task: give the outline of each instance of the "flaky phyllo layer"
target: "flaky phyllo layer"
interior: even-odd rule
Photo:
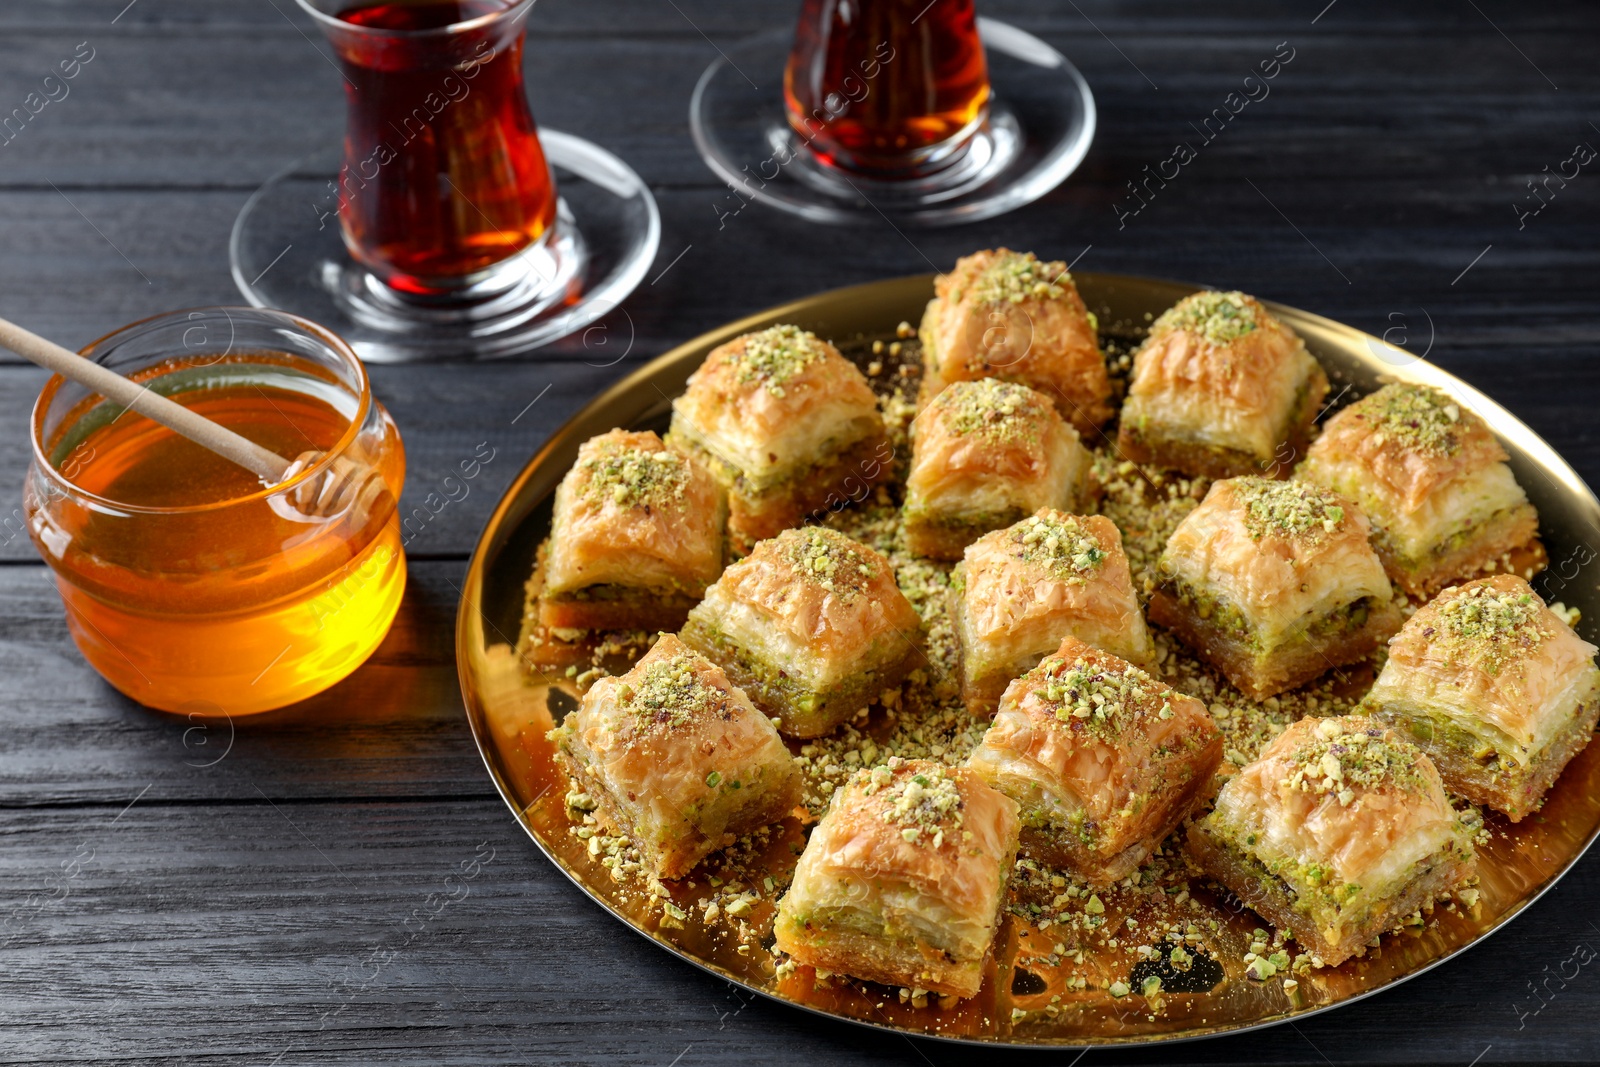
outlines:
[[[1482,419],[1441,391],[1422,385],[1396,383],[1353,404],[1330,419],[1296,475],[1332,489],[1358,502],[1372,521],[1374,542],[1403,565],[1419,570],[1480,537],[1500,538],[1499,551],[1527,540],[1535,534],[1536,517],[1506,461],[1508,457]]]
[[[1338,942],[1346,928],[1359,927],[1405,893],[1410,883],[1442,857],[1470,857],[1473,822],[1452,810],[1437,773],[1425,755],[1379,722],[1354,718],[1298,721],[1222,789],[1212,813],[1202,823],[1204,831],[1254,862],[1287,886],[1298,906],[1329,942]]]
[[[966,679],[975,680],[1001,673],[1007,682],[1022,675],[1070,635],[1136,663],[1146,663],[1153,651],[1117,528],[1103,516],[1077,516],[1050,509],[1045,509],[1005,529],[989,533],[969,546],[952,580],[957,631]]]
[[[1262,462],[1272,461],[1306,406],[1309,390],[1326,391],[1326,379],[1298,336],[1248,295],[1207,291],[1186,298],[1158,319],[1135,358],[1134,373],[1121,417],[1126,430],[1145,440],[1205,445],[1238,452]]]
[[[781,819],[800,801],[801,774],[770,720],[733,686],[724,672],[671,635],[662,634],[648,654],[626,675],[601,679],[585,694],[581,707],[551,733],[571,775],[596,799],[601,817],[618,833],[631,839],[659,877],[680,877],[709,853],[729,843],[734,836]]]
[[[942,519],[990,528],[989,518],[1019,511],[1024,515],[1045,507],[1070,509],[1077,503],[1090,459],[1074,430],[1062,420],[1049,398],[1023,385],[987,379],[954,383],[932,400],[915,422],[913,460],[907,482],[906,516],[908,523]]]
[[[808,841],[773,925],[778,947],[799,961],[875,980],[971,996],[981,985],[981,969],[994,937],[1017,844],[1016,804],[968,770],[928,761],[891,758],[888,764],[855,774],[840,790]]]
[[[705,452],[730,468],[742,491],[757,495],[789,481],[864,438],[882,435],[882,422],[876,399],[861,372],[829,343],[793,326],[779,326],[739,337],[714,350],[690,378],[683,395],[674,401],[670,436]]]
[[[1490,804],[1519,819],[1535,808],[1544,789],[1586,739],[1600,694],[1600,674],[1594,663],[1595,647],[1582,639],[1517,576],[1499,575],[1450,588],[1419,610],[1391,642],[1389,659],[1365,701],[1374,713],[1404,729],[1435,756],[1451,788],[1479,802]]]
[[[1315,486],[1248,477],[1215,482],[1205,500],[1175,530],[1158,564],[1159,577],[1199,606],[1200,614],[1222,629],[1232,628],[1258,652],[1271,652],[1313,632],[1320,621],[1368,601],[1387,607],[1394,595],[1382,566],[1368,542],[1367,517],[1345,499]]]
[[[1121,877],[1143,860],[1155,843],[1191,810],[1222,757],[1221,737],[1205,705],[1168,687],[1138,667],[1070,637],[1037,667],[1007,687],[994,722],[967,763],[990,783],[1018,802],[1025,827],[1039,833],[1027,839],[1029,847],[1060,858],[1093,882],[1102,883]]]
[[[616,430],[587,441],[580,449],[577,461],[556,491],[550,540],[545,557],[545,592],[552,597],[571,597],[585,590],[607,587],[699,596],[722,570],[724,508],[719,490],[707,473],[682,452],[665,445],[655,433]]]

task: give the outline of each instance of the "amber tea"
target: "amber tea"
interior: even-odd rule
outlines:
[[[917,177],[939,170],[957,157],[986,118],[990,91],[985,57],[971,0],[804,0],[794,43],[785,75],[785,102],[790,125],[821,159],[837,166],[883,178]]]
[[[344,166],[339,183],[339,217],[351,256],[399,290],[419,294],[447,293],[482,279],[493,267],[540,243],[556,218],[555,188],[526,97],[522,69],[521,18],[492,19],[522,5],[505,0],[390,1],[352,4],[335,10],[335,17],[348,27],[331,35],[345,74],[348,111]]]

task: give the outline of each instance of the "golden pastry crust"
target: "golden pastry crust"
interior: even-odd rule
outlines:
[[[1134,665],[1068,636],[1054,653],[1006,689],[995,721],[967,762],[984,779],[1019,803],[1023,846],[1035,859],[1072,870],[1094,885],[1106,886],[1131,874],[1208,793],[1211,780],[1224,755],[1221,735],[1203,703],[1169,688]]]
[[[1392,579],[1416,597],[1427,596],[1451,581],[1474,574],[1505,554],[1537,543],[1537,515],[1508,466],[1506,454],[1481,418],[1441,391],[1419,384],[1391,383],[1331,417],[1295,475],[1356,499],[1373,523],[1373,542]]]
[[[1125,457],[1212,478],[1265,473],[1288,476],[1328,387],[1326,375],[1298,336],[1251,296],[1207,291],[1188,296],[1157,319],[1135,357],[1133,373],[1119,423],[1118,448]]]
[[[1043,507],[1074,510],[1082,500],[1090,460],[1074,429],[1065,423],[1047,397],[1023,385],[991,379],[953,383],[930,402],[914,423],[913,459],[906,484],[905,523],[908,548],[920,555],[943,559],[959,559],[966,546],[988,531],[1003,528]]]
[[[830,494],[839,494],[847,478],[876,484],[889,476],[892,467],[879,454],[886,437],[876,398],[861,371],[827,342],[795,326],[782,325],[741,336],[714,349],[688,380],[684,393],[675,400],[668,440],[705,457],[708,468],[724,485],[730,497],[729,533],[739,551],[828,506]]]
[[[686,429],[693,440],[755,482],[774,481],[790,471],[813,464],[824,454],[883,429],[875,396],[861,371],[829,343],[798,327],[781,325],[735,338],[713,350],[688,380],[683,394],[674,403],[674,430]]]
[[[581,628],[680,626],[689,608],[722,571],[724,498],[714,479],[687,455],[664,444],[655,433],[615,430],[586,441],[555,494],[550,538],[539,551],[543,583],[539,621],[549,628]]]
[[[758,543],[814,518],[868,498],[873,487],[889,480],[894,468],[894,449],[885,435],[869,436],[819,462],[795,476],[759,492],[743,487],[738,476],[712,458],[708,462],[712,470],[726,476],[729,489],[727,526],[731,552],[745,555]]]
[[[952,612],[959,649],[964,701],[974,715],[991,714],[1006,685],[1028,671],[1070,635],[1140,665],[1150,662],[1153,648],[1137,598],[1118,528],[1104,516],[1075,516],[1046,507],[1014,526],[985,535],[968,547],[952,578]]]
[[[959,259],[951,272],[935,279],[935,298],[928,304],[920,329],[924,362],[923,401],[929,400],[953,382],[993,377],[1029,385],[1048,397],[1080,435],[1095,435],[1111,414],[1109,377],[1097,340],[1096,327],[1064,263],[1039,261],[1030,253],[1018,253],[1004,248],[981,251]]]
[[[799,963],[876,982],[971,998],[981,987],[984,967],[1001,918],[1005,889],[1017,848],[1017,805],[966,768],[950,768],[934,761],[891,759],[889,765],[858,772],[835,795],[828,811],[812,833],[773,923],[776,946]]]
[[[896,685],[919,655],[920,618],[895,583],[893,567],[881,553],[829,528],[812,526],[790,530],[757,545],[749,556],[729,567],[692,612],[682,634],[685,641],[725,667],[764,712],[778,718],[784,734],[801,737],[819,736],[872,702],[884,690]]]
[[[1594,646],[1583,640],[1517,576],[1499,575],[1450,588],[1418,610],[1389,644],[1389,658],[1366,700],[1374,715],[1407,732],[1435,761],[1452,792],[1505,812],[1515,823],[1538,809],[1544,793],[1564,766],[1589,741],[1600,706]]]
[[[1465,881],[1476,869],[1471,839],[1476,821],[1452,810],[1438,774],[1428,757],[1384,724],[1360,716],[1302,720],[1292,725],[1220,790],[1214,811],[1191,828],[1185,847],[1209,873],[1329,966],[1361,952],[1369,939],[1396,926],[1405,915]]]
[[[772,724],[718,668],[671,635],[662,634],[650,651],[625,676],[600,678],[584,697],[581,706],[552,733],[562,762],[578,787],[596,801],[598,818],[618,834],[628,837],[639,849],[652,873],[662,878],[681,878],[708,854],[733,842],[736,836],[784,818],[802,799],[800,771]]]
[[[1247,477],[1218,481],[1172,534],[1158,564],[1158,587],[1149,604],[1150,619],[1175,631],[1240,688],[1258,699],[1302,683],[1330,668],[1361,658],[1399,629],[1399,616],[1391,586],[1367,539],[1368,521],[1353,503],[1323,488],[1306,483]]]

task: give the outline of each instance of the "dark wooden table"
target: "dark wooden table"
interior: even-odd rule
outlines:
[[[376,391],[402,425],[410,459],[408,510],[486,441],[494,460],[412,543],[409,595],[394,631],[369,665],[321,699],[229,732],[156,715],[116,695],[74,653],[51,582],[8,505],[0,541],[0,1062],[465,1064],[561,1061],[629,1064],[965,1062],[971,1051],[869,1033],[747,997],[652,948],[585,900],[528,842],[490,786],[463,720],[451,652],[456,590],[475,539],[497,496],[537,445],[596,389],[673,344],[734,317],[823,288],[942,267],[973,248],[1007,242],[1095,269],[1147,273],[1248,290],[1382,333],[1489,391],[1551,441],[1591,482],[1600,471],[1599,173],[1528,187],[1600,137],[1600,76],[1593,61],[1600,11],[1585,3],[1454,0],[1261,2],[986,0],[985,10],[1046,37],[1082,67],[1100,102],[1100,136],[1081,171],[1043,202],[1005,218],[954,231],[824,230],[736,201],[701,165],[687,136],[686,99],[716,47],[792,18],[795,5],[706,0],[545,0],[532,15],[528,76],[539,119],[614,149],[646,177],[661,204],[665,230],[658,265],[599,346],[483,366],[375,368]],[[291,0],[12,0],[0,5],[0,116],[9,115],[62,59],[93,53],[69,89],[0,148],[0,312],[74,347],[156,310],[239,301],[226,264],[228,230],[245,197],[273,172],[341,134],[340,82]],[[1600,945],[1600,857],[1591,856],[1513,927],[1459,960],[1358,1006],[1257,1034],[1146,1051],[1093,1051],[1077,1062],[1399,1063],[1588,1062],[1600,1055],[1600,966],[1563,982],[1555,971],[1579,946]],[[1283,41],[1294,53],[1288,67],[1135,216],[1118,220],[1129,182],[1167,157]],[[0,465],[14,505],[26,463],[26,415],[44,375],[0,364]],[[431,899],[465,860],[493,853],[461,898],[433,916]]]

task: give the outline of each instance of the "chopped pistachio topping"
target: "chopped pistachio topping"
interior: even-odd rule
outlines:
[[[1507,665],[1531,655],[1545,638],[1550,636],[1542,602],[1530,592],[1521,590],[1502,590],[1487,582],[1477,582],[1447,590],[1437,599],[1432,624],[1424,628],[1423,635],[1434,642],[1434,647],[1454,658],[1464,659],[1491,675],[1497,675]]]
[[[900,836],[910,844],[929,844],[938,849],[947,838],[953,839],[960,829],[964,804],[958,781],[951,769],[930,761],[905,762],[893,757],[887,763],[857,774],[854,779],[868,796],[881,796],[877,803],[881,819],[900,828]]]
[[[696,674],[693,656],[687,653],[650,663],[639,678],[626,680],[618,687],[617,698],[620,704],[632,711],[641,723],[684,726],[694,718],[723,711],[729,703],[728,693],[703,681]]]
[[[984,303],[1019,303],[1030,298],[1054,299],[1062,296],[1065,290],[1061,282],[1070,280],[1065,263],[1040,261],[1030,252],[1020,253],[1001,249],[972,281],[970,291],[975,299]]]
[[[785,385],[807,367],[823,358],[827,351],[826,343],[813,334],[794,325],[778,325],[745,336],[743,350],[729,357],[729,362],[737,369],[739,383],[744,384],[758,383],[775,397],[785,396]]]
[[[985,378],[972,381],[953,383],[932,401],[937,415],[948,430],[959,435],[980,435],[995,442],[1036,442],[1039,438],[1040,420],[1048,417],[1047,400],[1026,386],[993,378]]]
[[[1250,538],[1258,541],[1268,535],[1299,539],[1314,543],[1339,529],[1346,518],[1346,512],[1337,494],[1312,484],[1298,481],[1280,481],[1257,477],[1245,477],[1234,480],[1235,496],[1245,508],[1245,525]]]
[[[1058,580],[1075,584],[1083,584],[1100,568],[1107,556],[1098,539],[1079,518],[1058,512],[1048,512],[1019,521],[1007,531],[1010,542],[1020,548],[1020,558],[1042,567]]]
[[[1237,291],[1227,292],[1204,291],[1185,298],[1162,314],[1154,323],[1150,332],[1153,336],[1176,330],[1182,330],[1202,338],[1213,345],[1226,345],[1262,327],[1264,312],[1260,305],[1245,294]]]
[[[826,527],[806,526],[785,531],[775,539],[778,551],[794,570],[797,577],[847,599],[863,592],[878,575],[878,564],[872,559],[868,549],[843,534]]]
[[[1423,776],[1415,769],[1421,754],[1413,745],[1386,736],[1387,730],[1363,718],[1328,718],[1318,721],[1312,737],[1290,755],[1296,769],[1279,783],[1280,787],[1304,792],[1333,794],[1341,805],[1348,806],[1364,792],[1386,788],[1415,793],[1423,787]]]
[[[1461,432],[1465,427],[1462,409],[1446,394],[1426,386],[1393,382],[1351,407],[1375,422],[1374,440],[1377,445],[1393,439],[1411,450],[1446,456],[1454,454],[1461,446]]]
[[[1169,688],[1139,668],[1131,665],[1115,667],[1085,659],[1074,660],[1054,655],[1047,658],[1026,677],[1035,684],[1030,695],[1060,723],[1085,730],[1104,739],[1114,739],[1127,727],[1148,715],[1169,719],[1172,713]]]
[[[583,495],[591,502],[602,505],[609,503],[623,508],[660,507],[670,504],[680,504],[688,481],[688,469],[684,458],[671,450],[655,451],[608,442],[580,465],[584,474]]]

